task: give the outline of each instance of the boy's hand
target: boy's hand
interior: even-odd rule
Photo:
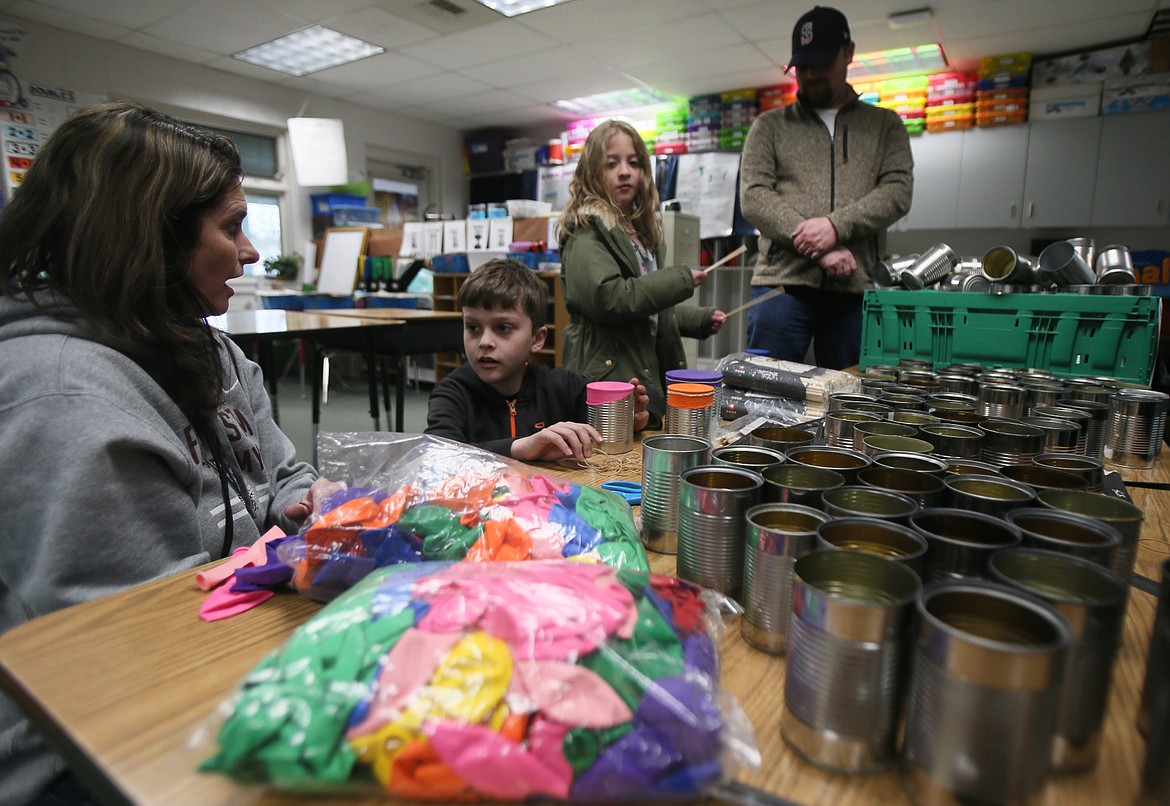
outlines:
[[[323,478],[317,478],[306,492],[300,502],[287,506],[284,511],[285,517],[294,522],[301,522],[305,520],[311,515],[319,511],[320,507],[331,495],[340,490],[346,489],[347,485],[343,482],[336,482]]]
[[[524,461],[549,460],[572,457],[578,459],[588,459],[592,454],[594,444],[602,441],[601,435],[593,427],[586,424],[565,421],[554,424],[543,429],[530,436],[518,439],[512,443],[511,452],[512,458]]]
[[[635,388],[633,393],[634,399],[633,430],[638,433],[647,427],[649,419],[649,414],[648,410],[649,398],[646,387],[642,385],[636,376],[629,381]]]

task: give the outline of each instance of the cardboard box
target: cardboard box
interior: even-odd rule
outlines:
[[[1101,111],[1102,115],[1137,113],[1170,109],[1170,72],[1161,72],[1106,80],[1104,84]]]
[[[1034,88],[1030,94],[1029,115],[1031,120],[1062,119],[1097,116],[1100,112],[1103,82],[1098,81]]]

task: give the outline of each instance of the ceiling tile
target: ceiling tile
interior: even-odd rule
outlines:
[[[537,101],[546,102],[634,88],[638,86],[627,77],[613,70],[603,69],[588,74],[544,80],[516,85],[510,89],[514,92]]]
[[[304,27],[305,21],[284,15],[254,0],[194,0],[178,13],[144,28],[144,32],[165,39],[173,39],[195,47],[227,55],[255,46]]]
[[[629,68],[630,75],[654,87],[668,81],[695,78],[702,78],[728,71],[728,67],[736,67],[739,71],[772,70],[776,68],[772,61],[750,45],[745,44],[738,47],[734,61],[729,59],[726,49],[718,49],[699,52],[690,52],[685,60],[674,59]]]
[[[398,54],[384,53],[314,73],[310,75],[324,86],[345,90],[364,89],[372,89],[414,80],[437,74],[440,70],[433,66]]]
[[[709,8],[706,0],[589,0],[585,2],[574,0],[569,2],[536,11],[514,18],[522,23],[560,41],[571,43],[580,40],[583,31],[593,35],[609,29],[620,32],[643,28],[708,12]]]
[[[482,112],[510,111],[533,105],[531,99],[503,90],[487,90],[482,92],[455,97],[434,105],[421,104],[421,109],[445,115],[465,116]]]
[[[505,19],[501,14],[473,0],[445,0],[460,9],[460,13],[452,14],[433,5],[427,0],[378,0],[372,4],[394,15],[431,29],[437,34],[451,34],[495,23]]]
[[[258,0],[263,4],[275,9],[286,15],[299,18],[307,22],[318,22],[341,15],[356,11],[370,5],[370,0]]]
[[[348,13],[330,17],[322,23],[327,27],[388,48],[394,48],[431,39],[436,36],[436,32],[423,26],[393,15],[377,7],[368,7]]]
[[[181,9],[187,4],[187,0],[155,0],[149,3],[144,3],[139,0],[103,0],[99,3],[92,0],[38,0],[39,4],[110,24],[132,29],[138,29],[160,20]]]
[[[436,102],[467,95],[476,92],[494,89],[488,85],[457,73],[447,72],[438,75],[371,90],[371,96],[394,100],[405,106],[414,106]]]
[[[519,79],[528,81],[568,77],[601,69],[606,69],[606,65],[601,64],[591,57],[562,46],[558,46],[494,62],[478,65],[466,71],[474,74],[476,78],[501,87],[513,86]]]
[[[170,40],[166,40],[135,31],[118,40],[120,44],[197,64],[206,64],[222,58],[217,54]]]
[[[475,29],[435,38],[426,42],[400,48],[401,53],[450,69],[498,60],[521,53],[542,49],[555,45],[555,41],[533,30],[507,22],[498,22]]]
[[[741,45],[745,42],[743,37],[714,14],[705,14],[636,30],[625,30],[617,35],[591,39],[580,44],[581,50],[619,68],[627,68],[636,64],[664,61],[670,59],[681,60],[685,55],[697,50],[708,50],[716,47]]]
[[[30,20],[99,39],[116,40],[130,32],[129,28],[99,21],[89,17],[26,0],[21,0],[7,7],[11,13]]]

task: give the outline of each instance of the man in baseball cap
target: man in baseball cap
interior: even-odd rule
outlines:
[[[885,230],[909,210],[913,185],[913,159],[905,126],[895,112],[862,103],[847,81],[847,70],[856,50],[845,15],[833,8],[817,6],[800,17],[792,31],[792,55],[787,67],[794,70],[798,88],[796,103],[758,115],[746,139],[741,157],[740,190],[742,214],[760,231],[759,253],[752,279],[752,299],[768,296],[749,313],[748,347],[785,361],[803,362],[811,344],[817,365],[841,370],[859,363],[862,320],[862,291],[874,285],[870,269],[885,255]],[[783,288],[784,294],[768,294],[774,288]]]
[[[816,6],[798,19],[792,34],[792,56],[788,63],[789,67],[808,66],[826,66],[832,63],[843,46],[853,44],[847,19],[840,11],[830,7]]]

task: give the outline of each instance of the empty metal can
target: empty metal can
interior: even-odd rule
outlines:
[[[973,803],[1026,804],[1036,797],[1045,784],[1059,710],[1059,695],[1071,634],[1063,617],[1044,601],[1003,585],[966,580],[927,587],[916,601],[919,623],[905,724],[903,786],[916,804]]]
[[[1083,490],[1043,490],[1037,496],[1040,505],[1095,519],[1113,527],[1121,533],[1122,539],[1120,550],[1116,554],[1116,565],[1112,568],[1129,584],[1132,580],[1133,572],[1144,514],[1141,509],[1131,502],[1111,495]]]
[[[846,481],[844,476],[832,469],[791,463],[773,466],[762,471],[765,486],[763,496],[766,502],[804,505],[819,509],[823,508],[822,493],[844,485]]]
[[[1005,519],[1021,530],[1023,547],[1055,551],[1089,560],[1109,569],[1115,568],[1122,541],[1121,533],[1113,527],[1102,522],[1047,507],[1038,506],[1015,509],[1006,514]]]
[[[746,512],[747,523],[743,578],[743,597],[744,614],[741,620],[741,635],[748,644],[769,654],[783,654],[787,647],[792,606],[793,566],[797,559],[814,550],[817,531],[829,518],[824,512],[804,505],[765,503],[753,507]]]
[[[989,558],[998,551],[1019,545],[1023,537],[1018,527],[997,517],[981,513],[952,508],[923,509],[910,517],[910,526],[925,538],[928,546],[923,577],[924,583],[958,579],[978,579],[987,577]]]
[[[764,425],[756,428],[749,435],[750,444],[772,449],[785,453],[791,448],[812,443],[815,438],[814,434],[807,430],[798,428],[772,425]]]
[[[831,519],[817,528],[817,550],[845,550],[866,552],[891,560],[904,563],[917,573],[922,572],[927,546],[925,537],[904,525],[893,521],[859,517]]]
[[[944,243],[938,243],[928,249],[910,266],[900,273],[901,283],[908,289],[919,290],[927,286],[935,284],[952,272],[959,261],[959,257],[951,247]]]
[[[1059,773],[1081,772],[1092,768],[1097,762],[1100,738],[1109,694],[1114,659],[1121,639],[1127,590],[1120,576],[1091,561],[1065,554],[1041,550],[1020,548],[998,553],[991,561],[991,573],[996,580],[1019,588],[1045,601],[1064,617],[1070,629],[1070,646],[1061,689],[1058,721],[1051,756],[1052,770]]]
[[[949,491],[949,506],[973,512],[978,512],[1001,518],[1009,511],[1016,508],[1030,506],[1035,503],[1037,494],[1033,489],[1022,483],[1011,480],[1003,476],[988,476],[961,474],[945,476],[944,482]]]
[[[917,576],[905,565],[855,550],[810,553],[795,562],[791,630],[785,682],[785,710],[780,724],[783,738],[798,754],[817,766],[842,773],[865,773],[881,769],[894,760],[908,621],[921,586]]]
[[[1120,466],[1146,469],[1153,468],[1160,455],[1165,432],[1169,396],[1165,393],[1152,390],[1127,389],[1116,392],[1110,400],[1103,455],[1106,460]]]
[[[740,468],[717,465],[701,465],[682,472],[679,499],[677,568],[679,577],[723,593],[737,594],[742,586],[744,559],[746,512],[759,503],[763,479],[758,473]]]
[[[839,447],[819,445],[812,445],[791,449],[787,454],[789,461],[797,464],[834,470],[843,476],[847,484],[854,484],[859,471],[873,463],[870,457],[858,451]],[[872,423],[859,425],[878,425]]]
[[[1059,452],[1057,453],[1045,453],[1032,458],[1032,462],[1037,465],[1072,473],[1085,479],[1087,490],[1101,492],[1104,472],[1103,461],[1099,459]]]
[[[704,438],[664,434],[647,437],[643,440],[642,475],[643,499],[641,507],[641,538],[647,549],[666,554],[676,554],[678,534],[678,506],[682,472],[692,467],[707,464],[711,444]]]

